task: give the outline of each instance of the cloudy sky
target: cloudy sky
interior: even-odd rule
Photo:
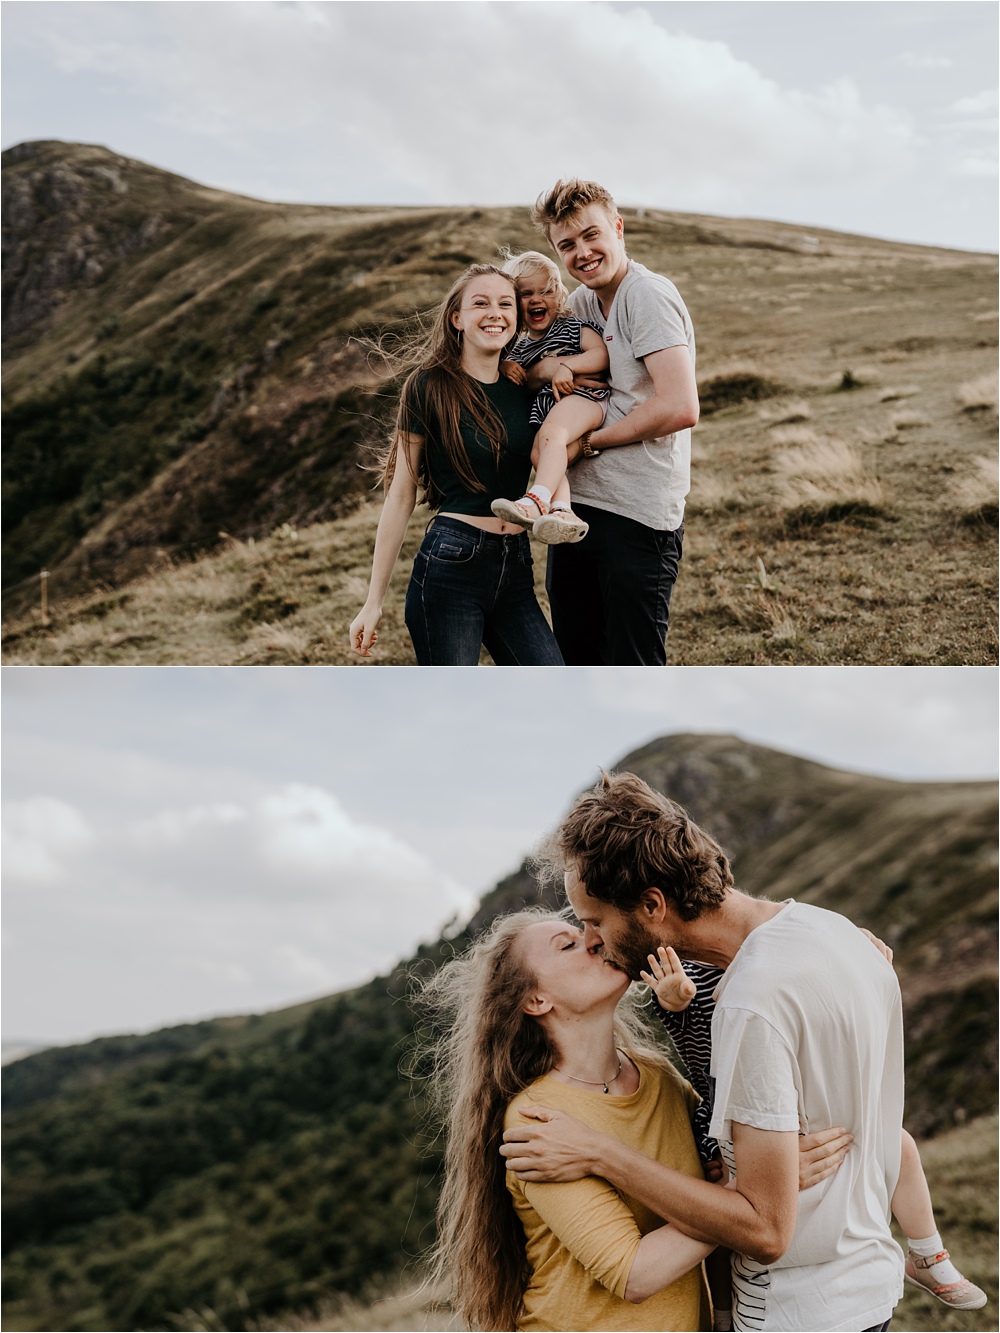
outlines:
[[[906,779],[992,777],[996,771],[996,673],[990,668],[729,668],[558,672],[278,669],[5,669],[4,838],[4,1039],[59,1042],[224,1013],[261,1011],[358,983],[405,956],[510,871],[584,786],[638,745],[670,732],[726,732],[842,767]],[[523,759],[518,737],[549,738]]]
[[[269,199],[321,203],[528,203],[560,174],[598,177],[624,204],[770,218],[946,246],[997,249],[997,6],[990,0],[702,0],[675,2],[416,0],[170,2],[9,0],[4,5],[3,144],[44,137],[95,142],[216,186]]]

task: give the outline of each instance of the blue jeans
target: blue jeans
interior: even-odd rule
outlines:
[[[591,527],[581,543],[551,546],[548,557],[547,586],[555,634],[567,665],[665,665],[670,600],[682,553],[683,524],[675,531],[657,530],[620,515],[581,503],[573,508]]]
[[[415,559],[405,602],[405,619],[419,665],[478,665],[481,645],[485,645],[497,665],[563,666],[563,657],[535,597],[529,539],[526,533],[514,536],[489,533],[450,517],[437,517],[430,524]]]

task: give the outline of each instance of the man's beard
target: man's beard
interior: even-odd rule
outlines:
[[[640,980],[640,972],[649,970],[648,954],[655,955],[662,941],[645,927],[633,915],[627,917],[625,931],[611,950],[606,941],[602,950],[602,955],[608,962],[624,971],[634,981]]]

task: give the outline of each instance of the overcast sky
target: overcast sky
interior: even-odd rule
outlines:
[[[842,767],[906,779],[994,777],[996,770],[997,674],[990,668],[672,668],[661,671],[499,671],[269,669],[6,668],[4,771],[4,1040],[66,1041],[218,1014],[265,1010],[362,982],[432,937],[455,912],[461,916],[521,858],[596,774],[651,738],[674,732],[726,732]],[[531,757],[520,758],[520,735],[531,745]]]
[[[611,3],[601,0],[316,3],[50,0],[9,0],[4,5],[3,145],[41,137],[95,142],[213,185],[269,199],[317,203],[526,204],[561,175],[595,176],[623,203],[775,219],[946,246],[997,249],[997,5],[991,0],[699,0],[689,3]]]

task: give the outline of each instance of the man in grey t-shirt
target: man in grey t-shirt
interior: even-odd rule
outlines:
[[[536,203],[532,214],[571,275],[583,285],[569,298],[575,315],[602,328],[610,360],[611,397],[605,424],[583,440],[570,476],[574,507],[591,527],[582,543],[550,547],[547,583],[555,633],[567,665],[664,665],[670,599],[682,550],[684,500],[690,485],[690,431],[698,418],[694,336],[690,317],[674,284],[631,260],[625,252],[623,222],[609,193],[596,182],[562,181]],[[528,378],[534,388],[552,373],[543,360]]]

